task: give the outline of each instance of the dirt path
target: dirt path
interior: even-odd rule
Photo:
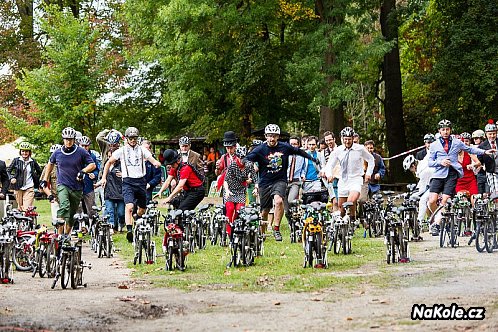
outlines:
[[[436,239],[425,234],[426,241],[412,245],[412,263],[389,266],[379,271],[377,266],[367,266],[360,270],[337,273],[331,268],[330,273],[340,276],[376,274],[389,278],[394,274],[391,287],[378,287],[362,282],[354,289],[345,289],[338,286],[318,292],[310,293],[240,293],[225,291],[202,290],[190,292],[161,288],[153,288],[144,281],[129,279],[130,272],[118,258],[108,259],[97,259],[93,253],[85,252],[82,256],[90,259],[94,269],[85,271],[85,279],[89,288],[74,290],[50,289],[51,280],[30,277],[28,273],[15,273],[15,285],[0,285],[0,331],[36,330],[135,331],[145,328],[149,331],[215,331],[219,330],[254,331],[285,330],[289,331],[374,330],[416,330],[461,331],[465,330],[498,331],[498,275],[496,271],[498,253],[491,254],[477,253],[474,247],[438,248]],[[411,306],[415,303],[423,303],[429,306],[439,303],[449,304],[454,303],[467,309],[472,306],[485,306],[485,321],[410,321]]]

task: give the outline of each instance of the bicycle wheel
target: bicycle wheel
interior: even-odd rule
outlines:
[[[47,274],[47,251],[44,247],[40,247],[40,248],[37,255],[38,255],[37,269],[38,271],[39,276],[42,278]]]
[[[322,249],[322,234],[318,233],[317,232],[314,236],[315,241],[314,242],[314,250],[315,256],[314,258],[316,263],[315,266],[321,264],[321,267],[325,267],[324,256]]]
[[[452,248],[456,247],[457,246],[457,242],[459,230],[457,227],[459,226],[456,222],[455,218],[454,216],[450,216],[448,222],[450,229],[450,244]]]
[[[485,224],[484,230],[485,248],[488,253],[492,253],[494,249],[494,245],[496,241],[495,236],[496,238],[495,226],[493,220],[488,220]]]
[[[244,240],[245,243],[243,247],[244,249],[244,256],[243,254],[244,265],[248,266],[253,265],[254,261],[254,250],[251,242],[249,237],[245,235]]]
[[[61,277],[60,275],[61,281],[61,288],[66,289],[69,284],[69,281],[71,277],[71,258],[68,254],[64,253],[62,257],[60,269],[61,271]]]
[[[341,234],[342,243],[341,245],[343,250],[343,254],[349,254],[348,241],[348,235],[347,226],[343,227],[342,228],[342,236]]]
[[[446,218],[442,218],[441,220],[440,227],[440,235],[439,233],[440,241],[440,246],[441,248],[445,246],[447,234],[447,229],[446,231],[447,225]]]
[[[138,256],[137,258],[138,264],[142,264],[143,259],[143,255],[142,251],[144,250],[144,241],[143,239],[139,239],[138,242],[138,248],[137,250]]]
[[[475,232],[476,241],[475,246],[476,246],[476,250],[481,253],[482,252],[485,250],[485,243],[484,228],[485,221],[479,221],[481,222],[477,222],[477,224]]]
[[[409,234],[409,229],[407,230],[404,228],[399,228],[397,233],[398,237],[397,242],[398,240],[399,246],[399,258],[397,259],[408,258],[408,241],[404,232],[408,232]]]
[[[183,242],[180,238],[179,242],[177,255],[177,259],[176,264],[177,262],[177,268],[181,271],[185,271],[186,267],[186,256],[184,251]]]
[[[98,258],[101,258],[104,254],[105,250],[104,245],[105,247],[105,241],[103,239],[103,235],[101,234],[99,234],[97,238],[98,248]]]
[[[204,231],[204,227],[202,224],[197,226],[197,230],[196,234],[197,240],[196,238],[197,245],[199,249],[204,249],[206,244],[205,245]]]
[[[55,245],[53,241],[52,241],[48,247],[46,251],[47,261],[47,277],[50,278],[54,278],[56,274],[56,263],[57,259],[55,249]]]
[[[113,244],[112,237],[110,233],[110,229],[108,228],[106,232],[106,252],[107,258],[111,258],[112,256],[113,248]]]
[[[396,243],[396,238],[395,234],[390,236],[390,242],[391,252],[390,250],[391,258],[391,263],[396,263],[396,254],[397,250],[399,253],[399,248]]]
[[[13,247],[11,255],[12,255],[12,260],[15,266],[17,271],[28,271],[32,270],[35,257],[35,252],[34,245],[29,242],[31,236],[22,236],[17,244]]]
[[[82,271],[81,264],[81,258],[80,253],[78,249],[76,249],[73,253],[71,259],[71,265],[70,269],[71,273],[70,272],[71,278],[71,288],[76,289],[81,283],[81,275]]]
[[[171,242],[174,240],[168,240],[168,246],[166,255],[165,270],[170,271],[174,270],[173,269],[173,262],[174,250],[173,245]]]
[[[391,262],[391,251],[393,250],[390,239],[390,235],[389,237],[387,237],[385,242],[386,246],[386,260],[387,264],[390,264]]]
[[[335,254],[339,254],[341,250],[342,242],[342,232],[341,228],[335,230],[334,235],[333,246],[334,252]]]
[[[307,250],[306,249],[307,257],[307,262],[309,267],[313,267],[314,255],[315,255],[314,250],[314,236],[310,235],[308,235],[308,238],[306,242]]]

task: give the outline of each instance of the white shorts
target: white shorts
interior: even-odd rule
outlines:
[[[355,192],[361,193],[361,190],[363,182],[364,182],[363,177],[356,177],[352,178],[348,178],[346,182],[341,179],[339,179],[338,184],[338,196],[341,197],[348,197],[350,192],[354,191]]]

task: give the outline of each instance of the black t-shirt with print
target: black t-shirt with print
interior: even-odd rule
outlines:
[[[283,181],[287,182],[287,172],[289,156],[294,154],[302,156],[309,159],[312,157],[309,154],[299,148],[296,148],[285,142],[278,142],[276,146],[270,148],[266,142],[257,147],[247,155],[246,159],[258,163],[260,179],[259,180],[260,189],[266,187],[278,181]]]

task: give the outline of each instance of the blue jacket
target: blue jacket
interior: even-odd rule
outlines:
[[[99,172],[100,167],[100,163],[98,163],[97,158],[93,153],[89,152],[90,155],[93,161],[96,165],[96,167],[92,173],[96,176],[93,180],[87,175],[86,174],[83,180],[83,194],[85,195],[93,191],[94,189],[93,185],[97,180]]]
[[[429,167],[433,167],[435,170],[432,178],[446,178],[448,175],[448,168],[441,165],[442,160],[449,159],[451,163],[451,167],[455,169],[458,173],[460,179],[463,175],[463,169],[461,165],[458,161],[458,155],[461,150],[465,151],[471,154],[482,155],[486,151],[481,149],[467,146],[461,141],[450,136],[449,141],[449,149],[448,154],[444,149],[444,142],[443,137],[430,144],[428,163]]]
[[[145,177],[146,181],[150,186],[148,190],[148,191],[152,192],[152,191],[157,185],[161,183],[161,168],[157,168],[148,161],[146,161],[145,164],[146,169],[146,173]]]

